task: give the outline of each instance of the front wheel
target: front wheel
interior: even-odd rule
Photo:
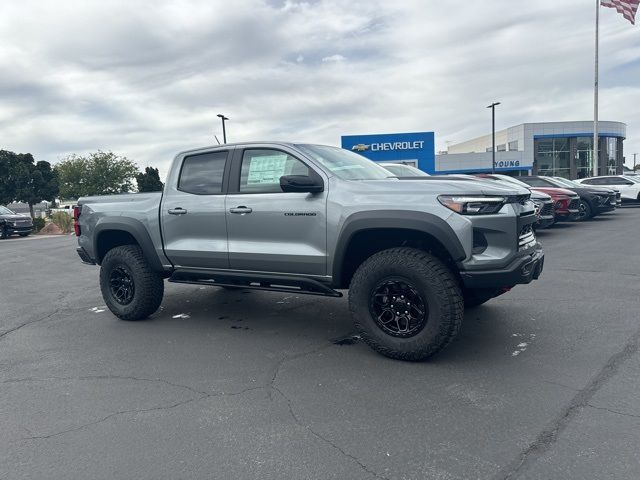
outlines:
[[[5,239],[9,237],[8,232],[5,226],[0,226],[0,239]]]
[[[430,254],[418,249],[402,247],[381,251],[363,262],[354,274],[349,291],[349,305],[356,329],[367,344],[379,353],[392,358],[413,361],[423,360],[437,353],[449,344],[459,332],[464,312],[462,295],[456,279],[449,269],[438,259]]]
[[[100,286],[105,303],[112,313],[123,320],[140,320],[146,318],[157,310],[163,300],[164,284],[162,276],[150,268],[139,246],[135,245],[125,245],[114,248],[107,253],[102,261],[100,275]]]
[[[590,206],[586,201],[581,200],[580,199],[578,217],[577,215],[576,221],[582,221],[590,219],[593,215],[592,210]]]

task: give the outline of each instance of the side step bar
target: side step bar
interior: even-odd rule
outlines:
[[[242,288],[314,295],[336,297],[343,297],[341,293],[316,280],[311,278],[263,274],[248,274],[237,272],[220,271],[204,272],[184,269],[186,270],[175,270],[168,282],[217,286],[229,286]]]

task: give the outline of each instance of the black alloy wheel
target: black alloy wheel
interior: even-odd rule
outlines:
[[[583,221],[588,219],[592,217],[592,212],[591,208],[588,203],[582,200],[580,200],[579,206],[579,210],[578,214],[577,221]]]
[[[394,337],[405,338],[413,337],[421,331],[427,323],[429,310],[428,305],[414,286],[405,279],[397,277],[391,277],[383,280],[376,285],[371,292],[369,310],[376,324],[383,332]]]
[[[123,265],[119,265],[111,270],[109,281],[110,292],[114,300],[121,305],[129,305],[133,299],[135,292],[135,286],[132,274],[127,267]]]

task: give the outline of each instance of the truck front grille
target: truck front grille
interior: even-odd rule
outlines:
[[[549,215],[553,215],[554,211],[554,206],[552,201],[543,204],[542,209],[541,207],[540,215],[545,216]]]

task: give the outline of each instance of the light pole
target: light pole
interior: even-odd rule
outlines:
[[[217,117],[221,118],[222,123],[223,135],[223,143],[225,144],[227,143],[226,136],[225,121],[230,119],[222,114],[217,114]]]
[[[636,159],[637,153],[633,153],[633,159],[634,157],[633,164],[633,171],[635,174],[636,166]]]
[[[492,164],[491,171],[493,175],[495,172],[495,153],[496,149],[495,140],[495,106],[500,105],[500,102],[495,102],[490,105],[486,108],[491,108],[492,112]]]

